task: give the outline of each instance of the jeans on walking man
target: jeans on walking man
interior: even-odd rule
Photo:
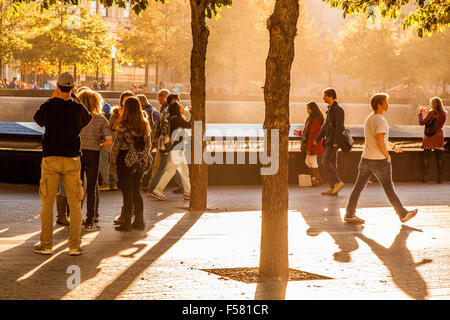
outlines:
[[[42,104],[34,115],[34,119],[39,126],[46,127],[42,142],[43,156],[41,167],[41,176],[39,192],[42,200],[40,244],[36,245],[33,251],[39,254],[52,254],[53,238],[53,208],[58,189],[59,180],[62,179],[67,196],[70,212],[70,225],[68,246],[70,255],[79,255],[82,251],[80,247],[81,243],[80,235],[82,223],[81,201],[83,197],[83,189],[80,174],[81,165],[80,158],[80,133],[82,128],[89,124],[92,117],[82,104],[71,99],[72,92],[74,85],[74,78],[68,73],[62,73],[59,78],[57,84],[57,89],[49,100]]]
[[[339,177],[337,165],[337,154],[342,137],[345,128],[344,123],[345,115],[344,111],[336,100],[337,98],[336,90],[332,88],[328,88],[323,91],[323,100],[328,104],[328,108],[326,118],[318,134],[313,143],[315,146],[323,138],[324,151],[321,162],[329,174],[330,182],[330,188],[323,192],[322,195],[337,195],[339,191],[343,188],[344,184]]]
[[[379,93],[372,96],[371,101],[371,105],[373,112],[367,118],[364,127],[365,144],[358,169],[358,176],[349,199],[344,220],[345,222],[354,223],[364,223],[364,220],[355,215],[358,200],[361,193],[366,186],[372,173],[378,179],[384,190],[390,202],[400,219],[403,223],[411,219],[417,214],[417,209],[409,211],[403,206],[395,190],[392,179],[391,157],[387,150],[388,144],[397,154],[403,150],[388,141],[389,131],[389,127],[387,122],[383,115],[388,109],[388,95],[384,93]]]

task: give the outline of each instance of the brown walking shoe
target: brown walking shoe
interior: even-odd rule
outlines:
[[[354,215],[352,216],[346,216],[344,217],[344,221],[348,223],[359,224],[364,224],[365,222],[366,221]]]
[[[323,195],[333,195],[333,188],[330,188],[326,190],[320,193]]]
[[[344,183],[341,181],[335,184],[333,189],[332,194],[336,194],[337,195],[340,190],[344,187]]]
[[[413,209],[415,210],[408,211],[405,215],[404,217],[400,218],[400,220],[403,224],[404,223],[408,221],[414,217],[418,213],[418,209]]]

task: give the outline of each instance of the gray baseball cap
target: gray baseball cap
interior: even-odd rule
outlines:
[[[66,72],[60,75],[57,82],[58,85],[63,86],[70,87],[74,86],[74,79],[72,75],[70,73]]]

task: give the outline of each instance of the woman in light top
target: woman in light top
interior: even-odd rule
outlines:
[[[80,134],[81,142],[81,178],[83,182],[85,172],[87,177],[86,187],[87,199],[87,212],[85,228],[86,231],[95,231],[100,229],[96,222],[98,222],[98,205],[99,201],[98,194],[98,184],[100,149],[103,145],[108,145],[112,143],[112,136],[108,126],[108,122],[101,111],[101,106],[102,98],[99,94],[91,90],[83,90],[78,96],[81,102],[93,117],[89,124],[83,128]],[[102,134],[105,138],[105,142],[101,143],[100,138]]]

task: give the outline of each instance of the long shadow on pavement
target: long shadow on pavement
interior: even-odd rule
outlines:
[[[363,226],[359,225],[350,224],[343,222],[339,210],[340,203],[333,198],[324,198],[317,207],[307,206],[301,208],[297,208],[302,214],[305,221],[311,227],[306,231],[309,236],[316,236],[323,232],[328,233],[334,240],[340,251],[334,252],[334,259],[339,262],[351,262],[351,253],[359,248],[357,238],[366,243],[388,269],[392,277],[393,281],[401,290],[414,299],[425,299],[428,295],[428,291],[426,283],[415,267],[432,262],[429,260],[425,259],[418,263],[415,263],[406,243],[410,233],[419,230],[403,225],[391,246],[386,248],[362,234]]]
[[[38,255],[33,253],[30,241],[39,242],[39,232],[20,245],[0,253],[1,267],[0,298],[5,299],[61,299],[71,291],[67,285],[67,281],[70,276],[67,272],[69,266],[75,265],[81,269],[81,284],[96,276],[102,271],[100,265],[104,259],[118,255],[121,251],[135,248],[135,251],[129,256],[133,256],[145,248],[144,244],[134,244],[138,241],[146,237],[146,232],[153,228],[154,224],[168,217],[177,211],[164,212],[157,216],[153,212],[147,219],[148,225],[145,231],[125,233],[110,233],[102,234],[103,228],[99,235],[92,240],[89,245],[83,246],[86,250],[86,254],[78,257],[69,256],[67,251],[61,252],[67,248],[68,227],[54,233],[54,248],[53,255],[47,256]],[[165,246],[157,246],[159,256],[165,252]],[[90,298],[89,293],[85,297],[81,294],[81,299]],[[40,225],[33,228],[40,232]],[[16,235],[20,235],[20,232],[11,230]],[[104,274],[102,280],[106,280]],[[153,261],[157,259],[156,254]],[[87,235],[82,233],[82,237]]]
[[[314,237],[324,232],[328,233],[334,240],[340,251],[335,252],[333,256],[336,261],[343,262],[351,262],[351,252],[357,250],[359,246],[355,236],[362,231],[363,227],[357,225],[345,223],[342,220],[339,209],[339,203],[337,203],[331,199],[326,199],[321,201],[319,205],[306,206],[295,209],[300,211],[305,221],[310,226],[307,231],[307,235]]]
[[[132,284],[141,273],[150,266],[184,236],[189,229],[200,219],[203,214],[202,212],[196,213],[192,212],[190,213],[186,213],[172,228],[164,237],[147,252],[142,256],[108,286],[98,295],[96,299],[115,299]]]
[[[422,231],[403,225],[400,230],[391,246],[387,249],[373,240],[368,238],[362,234],[358,234],[357,237],[366,243],[380,260],[381,260],[388,269],[392,277],[393,282],[404,292],[412,298],[421,300],[426,298],[429,294],[426,282],[419,273],[416,268],[421,265],[432,262],[432,260],[424,259],[416,264],[411,254],[406,245],[406,242],[411,232],[417,231],[421,232]]]

